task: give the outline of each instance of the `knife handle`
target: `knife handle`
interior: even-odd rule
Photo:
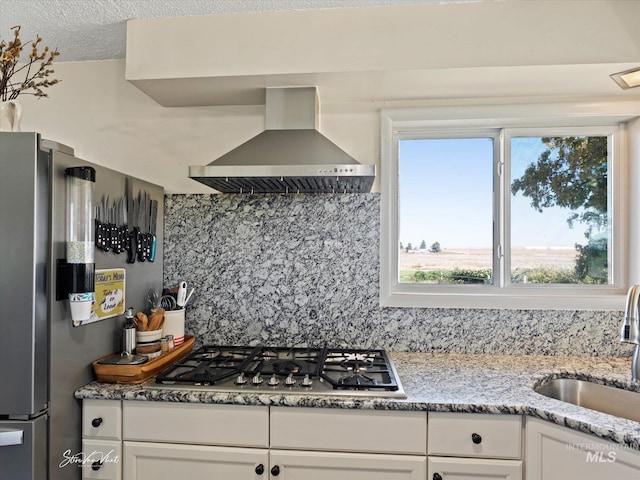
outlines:
[[[119,237],[120,235],[119,244],[119,253],[126,251],[127,247],[127,245],[128,231],[126,226],[125,226],[120,227]]]
[[[137,242],[136,228],[128,234],[127,239],[127,257],[126,261],[130,264],[135,263],[136,259],[137,249]]]
[[[141,233],[138,227],[133,230],[136,232],[137,254],[138,252],[137,259],[140,262],[144,262],[146,257],[145,234]]]
[[[101,222],[97,219],[95,219],[95,244],[96,248],[101,249],[102,249],[102,231]]]
[[[121,250],[121,228],[116,225],[115,228],[114,237],[115,239],[113,251],[114,254],[119,254]]]
[[[112,244],[112,233],[111,235],[112,227],[111,229],[112,225],[109,223],[105,224],[104,225],[104,234],[103,247],[103,251],[107,252],[110,251]]]
[[[149,234],[151,239],[150,244],[149,262],[153,262],[155,261],[156,251],[156,244],[157,240],[155,235],[153,235]]]

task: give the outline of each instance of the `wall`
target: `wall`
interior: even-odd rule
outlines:
[[[40,131],[43,136],[72,146],[81,158],[165,187],[167,193],[205,193],[201,196],[171,195],[167,197],[168,240],[164,275],[169,283],[183,277],[198,288],[199,294],[215,292],[236,274],[253,271],[253,266],[224,271],[245,257],[237,253],[238,245],[253,245],[252,254],[261,253],[257,266],[272,250],[271,241],[258,231],[270,213],[269,204],[246,198],[234,200],[209,196],[210,189],[187,178],[187,165],[203,165],[261,131],[264,123],[262,106],[163,108],[124,80],[124,61],[58,63],[55,76],[63,81],[49,90],[51,98],[19,97],[24,106],[23,131]],[[334,333],[356,343],[379,342],[395,350],[483,351],[492,352],[622,355],[630,354],[630,347],[616,342],[620,312],[560,312],[412,309],[381,309],[377,308],[378,268],[376,198],[362,207],[366,212],[366,222],[341,224],[335,228],[349,228],[355,238],[367,238],[374,232],[365,254],[346,263],[368,271],[367,280],[339,269],[340,277],[333,277],[342,255],[352,255],[351,238],[336,237],[337,244],[348,242],[337,250],[333,262],[308,263],[309,248],[321,249],[312,239],[292,237],[282,243],[297,247],[289,252],[276,255],[282,263],[275,270],[284,280],[305,277],[302,273],[289,269],[293,260],[306,267],[305,274],[326,269],[328,278],[341,278],[341,284],[331,280],[321,290],[299,291],[298,303],[285,291],[283,315],[278,314],[284,300],[265,302],[265,295],[241,299],[238,294],[254,295],[235,279],[233,291],[227,290],[224,310],[217,296],[209,302],[196,295],[188,310],[189,328],[208,342],[245,342],[259,339],[270,342],[329,341]],[[379,123],[376,109],[386,102],[349,102],[323,104],[322,131],[363,163],[379,160]],[[638,178],[640,124],[636,121],[632,138],[634,176]],[[307,227],[297,218],[298,209],[307,208],[304,201],[282,210],[290,213],[286,218],[303,233]],[[324,223],[330,218],[324,210],[314,210],[309,221]],[[464,89],[456,91],[457,102],[470,103],[468,83]],[[514,102],[526,90],[513,90],[515,81],[508,91]],[[318,319],[309,317],[309,302],[316,302]],[[393,106],[425,105],[430,100],[408,101]],[[221,237],[228,231],[236,232],[233,245]],[[640,273],[640,255],[636,254],[631,270]],[[345,311],[332,302],[331,291],[337,294]],[[348,206],[339,203],[325,207],[338,210]],[[250,286],[259,281],[245,273],[243,280],[251,279]],[[193,251],[202,256],[197,262],[188,254]],[[246,217],[243,231],[236,221]],[[182,255],[190,257],[187,263],[181,264]],[[538,88],[525,83],[527,89]]]
[[[263,195],[167,195],[165,205],[165,285],[173,285],[183,279],[196,289],[187,307],[186,330],[205,344],[273,344],[292,346],[338,346],[379,347],[399,351],[417,351],[599,356],[628,356],[632,346],[619,344],[618,335],[622,314],[618,311],[552,311],[379,308],[379,193],[343,195]]]
[[[33,96],[23,95],[18,98],[24,107],[22,131],[39,131],[44,137],[71,146],[79,156],[93,162],[162,186],[170,193],[211,193],[210,188],[188,178],[188,166],[206,164],[264,130],[264,105],[223,107],[162,107],[124,79],[125,61],[113,61],[62,63],[55,65],[55,75],[61,82],[48,90],[50,98],[37,99]],[[356,105],[323,107],[322,127],[324,133],[355,157],[361,159],[379,159],[378,118],[370,107],[364,112]]]

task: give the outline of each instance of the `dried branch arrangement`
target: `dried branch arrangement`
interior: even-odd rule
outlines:
[[[55,72],[52,68],[54,60],[59,54],[58,49],[52,50],[47,47],[40,51],[40,45],[42,38],[38,36],[35,41],[23,43],[20,37],[20,25],[11,28],[13,32],[13,39],[8,41],[0,38],[0,101],[14,100],[21,94],[29,94],[38,97],[48,97],[47,93],[43,90],[60,82],[56,79],[50,79],[49,76]],[[32,47],[26,63],[20,64],[20,56],[28,45]],[[22,80],[15,79],[17,74],[24,75]]]

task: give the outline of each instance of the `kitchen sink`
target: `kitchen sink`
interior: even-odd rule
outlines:
[[[545,396],[604,413],[640,422],[640,393],[609,386],[598,384],[588,381],[569,378],[555,378],[541,385],[535,389],[536,392]]]

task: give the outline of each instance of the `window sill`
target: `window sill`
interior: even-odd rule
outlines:
[[[546,310],[624,310],[626,294],[618,289],[609,293],[594,293],[582,292],[582,294],[550,292],[525,295],[521,292],[479,293],[421,293],[413,291],[382,293],[380,297],[380,306],[386,307],[464,308],[489,309],[523,309]]]

